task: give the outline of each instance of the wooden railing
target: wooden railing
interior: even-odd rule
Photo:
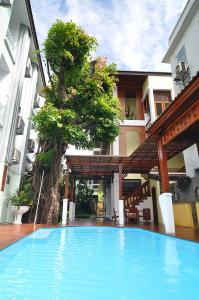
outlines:
[[[129,205],[137,205],[141,202],[143,202],[146,198],[150,196],[150,188],[149,181],[147,181],[141,185],[133,191],[129,193],[124,194],[123,196],[124,204],[124,208],[127,209],[131,206]]]

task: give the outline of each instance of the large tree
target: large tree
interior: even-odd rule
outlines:
[[[69,144],[77,146],[75,148],[92,149],[98,142],[112,142],[118,134],[118,130],[120,111],[118,99],[113,96],[113,89],[115,85],[115,65],[106,65],[101,57],[91,62],[91,54],[95,49],[97,44],[96,39],[86,34],[84,30],[72,22],[65,23],[61,21],[57,21],[50,29],[44,44],[44,51],[49,79],[49,86],[44,90],[46,101],[44,105],[33,119],[38,134],[39,142],[39,147],[34,168],[34,175],[33,186],[35,197],[31,212],[31,221],[33,221],[36,207],[36,200],[38,196],[42,175],[44,170],[44,178],[38,214],[37,223],[57,224],[59,211],[59,198],[60,178],[62,166],[62,158]]]

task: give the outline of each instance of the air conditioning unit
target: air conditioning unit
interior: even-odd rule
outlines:
[[[28,143],[27,147],[28,153],[34,153],[35,147],[35,141],[32,139],[28,139]]]
[[[11,1],[9,0],[0,0],[0,6],[9,7],[11,6]]]
[[[181,74],[183,74],[187,72],[188,72],[188,68],[186,62],[182,61],[180,62],[176,65],[175,72],[177,76]]]
[[[25,73],[25,77],[30,78],[31,78],[32,72],[32,65],[31,60],[28,56],[26,67]]]
[[[40,108],[40,98],[39,94],[35,94],[34,103],[33,108],[35,109]]]
[[[31,153],[27,153],[26,155],[26,159],[28,163],[32,164],[33,163],[35,159],[35,155],[34,155]]]
[[[16,129],[16,135],[23,135],[25,123],[22,117],[18,115]]]
[[[18,149],[14,148],[13,151],[12,156],[10,160],[10,165],[14,165],[19,163],[21,155],[21,153]]]
[[[31,171],[33,167],[32,163],[28,163],[28,161],[25,165],[25,170],[26,172],[30,172]]]

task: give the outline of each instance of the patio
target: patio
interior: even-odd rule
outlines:
[[[39,228],[48,227],[53,227],[48,225],[42,225],[38,224],[35,226],[32,224],[13,225],[11,224],[4,224],[0,226],[0,249],[2,249],[21,239]],[[176,232],[174,236],[180,238],[197,242],[199,242],[199,229],[195,229],[186,227],[176,226]],[[71,222],[66,226],[109,226],[118,227],[118,224],[110,221],[94,220],[85,220],[76,220]],[[160,225],[150,224],[132,224],[128,223],[123,227],[135,227],[152,231],[159,233],[165,234],[164,226],[159,224]]]

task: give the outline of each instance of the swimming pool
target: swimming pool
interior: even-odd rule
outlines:
[[[101,299],[128,300],[132,299],[139,300],[149,299],[168,300],[174,300],[196,299],[199,291],[199,244],[170,237],[135,228],[89,227],[69,227],[65,228],[40,229],[18,242],[0,251],[0,299],[7,300],[29,299],[46,300],[96,300]]]

